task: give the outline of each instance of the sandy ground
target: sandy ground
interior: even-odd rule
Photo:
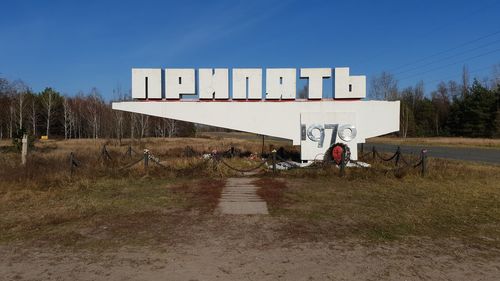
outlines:
[[[300,241],[296,239],[285,239],[278,227],[284,223],[267,216],[215,216],[210,219],[191,225],[188,234],[178,233],[180,239],[173,238],[169,243],[144,246],[128,246],[117,249],[97,250],[72,249],[50,246],[6,245],[0,246],[0,280],[399,280],[500,280],[500,253],[496,250],[471,248],[454,241],[436,241],[417,239],[411,242],[372,243],[355,241]]]

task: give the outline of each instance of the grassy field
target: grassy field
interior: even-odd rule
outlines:
[[[116,141],[90,140],[50,141],[36,144],[26,167],[20,167],[20,155],[5,147],[8,143],[4,142],[0,155],[0,214],[0,243],[9,244],[57,245],[93,249],[120,247],[126,245],[155,245],[159,243],[174,243],[189,236],[195,226],[216,218],[213,212],[226,177],[241,175],[220,165],[216,166],[197,155],[185,156],[187,144],[197,152],[223,151],[232,145],[244,151],[259,152],[262,144],[258,140],[213,137],[182,139],[147,139],[140,141],[126,141],[120,146]],[[422,178],[416,169],[392,170],[393,166],[377,163],[370,169],[351,168],[343,178],[336,167],[327,166],[316,169],[290,170],[276,175],[264,170],[258,175],[259,193],[270,205],[272,230],[278,237],[295,241],[325,241],[354,239],[372,244],[384,243],[392,241],[407,242],[420,239],[455,240],[474,247],[500,249],[500,167],[431,159],[427,176]],[[145,171],[142,163],[123,169],[128,164],[142,158],[141,151],[146,147],[167,166],[152,165]],[[237,167],[253,167],[258,161],[246,157],[228,160]],[[81,165],[70,175],[68,155],[73,153]],[[113,160],[102,159],[101,148],[105,143]],[[129,144],[138,152],[131,157],[124,155]],[[290,144],[276,140],[272,143],[277,146]]]
[[[246,153],[261,150],[261,143],[237,139],[225,139],[194,138],[190,139],[145,139],[141,141],[125,141],[120,146],[117,141],[95,140],[44,141],[36,143],[35,148],[29,155],[26,167],[20,166],[20,155],[11,148],[8,140],[2,143],[0,153],[0,212],[0,243],[30,242],[36,245],[55,244],[70,246],[97,248],[149,243],[153,244],[163,237],[171,237],[173,232],[180,231],[183,224],[198,220],[206,213],[212,213],[218,200],[225,177],[238,174],[221,165],[216,166],[202,159],[199,154],[215,150],[224,151],[233,146]],[[155,165],[151,160],[147,172],[144,168],[142,150],[147,148],[164,166]],[[255,166],[256,160],[239,158],[227,161],[241,168]],[[72,151],[79,165],[70,172],[69,156]],[[102,156],[102,148],[105,143],[111,159]],[[134,151],[131,156],[125,154],[130,144]],[[276,147],[283,144],[279,142],[269,142]],[[188,155],[194,151],[199,155]],[[140,160],[129,168],[129,164]]]
[[[272,215],[285,218],[289,221],[284,230],[284,234],[295,236],[299,239],[321,240],[353,238],[371,242],[377,241],[413,240],[417,237],[436,239],[457,239],[469,245],[500,248],[500,168],[483,165],[473,165],[441,160],[431,160],[430,165],[430,172],[424,179],[414,172],[410,172],[401,179],[390,173],[384,175],[377,171],[349,170],[345,177],[319,176],[309,175],[304,177],[303,172],[290,173],[287,178],[279,181],[271,178],[259,180],[262,187],[261,194],[271,205]]]
[[[416,138],[406,138],[390,137],[384,136],[386,137],[380,137],[372,138],[367,140],[368,143],[383,143],[399,145],[414,145],[437,146],[460,147],[468,147],[487,148],[500,149],[500,139],[471,138],[451,137],[438,137]]]

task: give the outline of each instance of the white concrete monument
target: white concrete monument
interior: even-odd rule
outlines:
[[[301,146],[301,157],[303,161],[322,160],[329,148],[336,143],[345,143],[351,151],[351,159],[357,160],[357,143],[364,143],[365,139],[393,132],[399,130],[399,101],[377,101],[363,100],[366,96],[366,76],[351,76],[347,67],[341,68],[302,68],[298,71],[293,68],[270,68],[265,70],[265,94],[261,93],[264,81],[262,68],[235,68],[230,71],[224,68],[195,70],[191,68],[177,69],[132,69],[132,97],[135,101],[113,102],[113,109],[202,124],[292,140],[293,144]],[[303,100],[296,99],[297,79],[308,79],[309,93],[308,99]],[[322,83],[326,80],[332,83],[332,98],[326,99]]]

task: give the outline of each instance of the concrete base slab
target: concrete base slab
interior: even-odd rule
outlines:
[[[258,187],[252,184],[253,178],[229,178],[222,192],[217,211],[223,214],[230,214],[241,215],[246,214],[250,215],[261,214],[268,214],[267,204],[257,193]]]
[[[265,202],[230,202],[227,201],[219,203],[219,209],[221,213],[226,214],[268,214],[267,203]]]

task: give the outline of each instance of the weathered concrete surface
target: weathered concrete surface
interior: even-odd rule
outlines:
[[[249,215],[260,214],[268,214],[267,203],[263,200],[257,194],[258,187],[252,184],[253,178],[229,178],[226,183],[226,185],[222,191],[222,193],[217,210],[217,212],[224,214],[236,214],[240,215],[245,214]]]

